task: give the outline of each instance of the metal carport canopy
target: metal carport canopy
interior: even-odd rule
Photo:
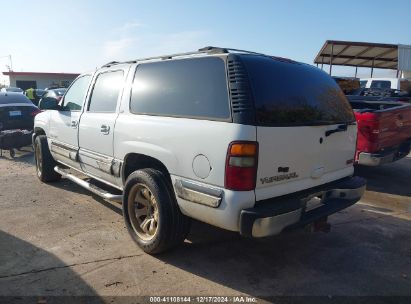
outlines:
[[[330,65],[330,73],[332,65],[363,67],[385,69],[391,69],[398,70],[398,45],[394,44],[369,43],[367,42],[357,42],[341,41],[327,40],[316,57],[313,63],[320,64],[325,64]]]

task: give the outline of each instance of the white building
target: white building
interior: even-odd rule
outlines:
[[[12,87],[18,87],[24,90],[30,88],[43,89],[51,87],[68,87],[70,84],[79,74],[67,73],[54,73],[32,72],[18,72],[11,71],[7,72],[3,72],[3,75],[9,76],[9,85]]]

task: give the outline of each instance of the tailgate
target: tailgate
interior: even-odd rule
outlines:
[[[404,105],[397,108],[393,108],[377,112],[377,119],[379,123],[378,150],[391,147],[396,146],[411,138],[411,105]]]
[[[388,148],[395,147],[410,139],[411,137],[411,105],[391,102],[354,102],[352,104],[356,112],[355,114],[358,125],[358,143],[357,148],[359,152],[375,153]]]
[[[257,173],[256,194],[257,201],[290,193],[313,187],[345,177],[353,173],[352,161],[354,156],[357,129],[355,125],[349,125],[347,131],[334,133],[326,138],[325,131],[336,129],[337,125],[329,126],[313,126],[278,128],[257,127],[257,137],[259,144],[259,164]]]
[[[310,188],[352,175],[355,150],[357,129],[353,112],[345,96],[334,80],[328,75],[320,70],[308,65],[286,60],[267,57],[249,56],[243,58],[249,75],[255,107],[256,117],[257,140],[259,145],[259,153],[256,186],[255,192],[257,201],[287,194]]]

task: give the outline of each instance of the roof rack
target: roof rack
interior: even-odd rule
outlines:
[[[109,67],[113,65],[119,64],[121,62],[113,61],[111,62],[110,62],[102,66],[103,67]]]
[[[230,48],[226,48],[210,46],[205,47],[201,48],[196,51],[180,53],[150,57],[133,60],[129,61],[121,62],[113,61],[106,64],[101,67],[109,67],[113,65],[124,63],[134,63],[144,61],[160,59],[163,60],[167,60],[178,57],[182,57],[201,54],[220,54],[234,52],[253,54],[268,56],[262,53],[254,52],[243,50]]]
[[[200,51],[205,51],[208,53],[228,53],[232,52],[245,53],[252,54],[268,56],[266,54],[255,52],[239,49],[229,48],[225,48],[210,46],[205,47],[198,50]]]

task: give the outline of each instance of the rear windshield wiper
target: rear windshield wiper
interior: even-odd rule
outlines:
[[[328,130],[325,132],[325,136],[327,137],[333,134],[334,133],[347,131],[348,125],[348,123],[344,124],[338,125],[336,129]]]

